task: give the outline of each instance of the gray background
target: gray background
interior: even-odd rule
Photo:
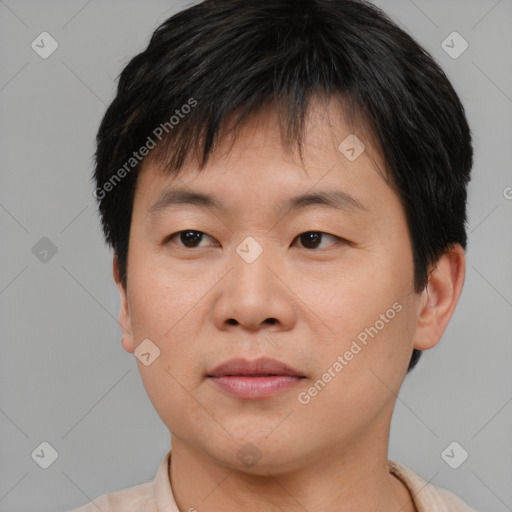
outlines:
[[[0,289],[1,326],[0,389],[0,511],[64,511],[80,505],[102,494],[150,480],[169,446],[170,434],[147,398],[133,356],[121,349],[118,323],[119,297],[111,276],[111,255],[103,243],[90,180],[95,136],[101,116],[114,95],[116,77],[132,56],[144,49],[154,28],[187,3],[168,0],[122,1],[0,1],[0,156],[1,160],[0,217],[2,239]],[[408,376],[400,393],[392,425],[390,457],[406,465],[435,485],[447,487],[479,511],[512,511],[512,393],[510,365],[512,358],[512,188],[512,59],[512,0],[388,1],[376,2],[431,52],[452,81],[465,106],[475,141],[475,165],[469,193],[469,241],[465,287],[456,312],[439,346],[424,355],[416,370]],[[468,450],[469,458],[457,469],[450,468],[439,455],[454,440]],[[42,59],[30,45],[43,30],[49,32],[60,46],[48,59]],[[42,469],[30,455],[45,440],[58,451],[58,459],[47,469]],[[469,42],[469,48],[455,60],[440,45],[455,30]],[[58,252],[44,263],[31,250],[42,237],[50,238]]]

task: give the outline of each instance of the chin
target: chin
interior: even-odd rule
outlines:
[[[233,470],[253,475],[267,476],[293,471],[299,467],[299,460],[307,458],[307,454],[296,453],[297,446],[303,445],[300,439],[294,440],[294,438],[283,431],[280,436],[272,434],[248,435],[244,437],[238,436],[234,439],[228,438],[224,445],[217,443],[212,446],[203,446],[204,450],[220,464]],[[309,450],[313,449],[309,446]]]

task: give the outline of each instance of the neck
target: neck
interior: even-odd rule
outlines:
[[[351,449],[335,450],[331,448],[324,453],[318,453],[307,461],[297,461],[297,468],[281,472],[265,471],[264,475],[241,471],[206,455],[173,435],[171,439],[172,451],[170,469],[170,479],[175,499],[180,511],[218,512],[228,510],[236,512],[275,512],[285,510],[292,512],[303,512],[308,509],[317,512],[359,512],[364,509],[379,512],[416,512],[409,492],[401,482],[389,473],[387,455],[387,440],[383,447],[382,439],[388,439],[388,435],[384,432],[380,443],[376,442],[372,446],[351,444]]]

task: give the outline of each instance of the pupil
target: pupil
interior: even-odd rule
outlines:
[[[181,241],[185,244],[183,245],[187,245],[187,243],[191,243],[193,244],[198,241],[202,234],[196,231],[185,231],[181,233]]]
[[[308,232],[301,235],[303,238],[303,245],[308,246],[308,243],[313,245],[317,245],[319,241],[319,239],[321,235],[319,232]],[[304,242],[305,239],[305,244]]]

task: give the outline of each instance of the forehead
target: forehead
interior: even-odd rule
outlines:
[[[295,145],[287,146],[283,142],[277,111],[269,107],[249,117],[232,132],[221,136],[205,167],[201,170],[196,159],[190,157],[178,173],[167,170],[164,162],[148,159],[143,162],[137,185],[136,201],[143,201],[146,211],[156,212],[172,202],[179,204],[191,203],[218,208],[222,206],[217,199],[228,202],[241,195],[256,201],[266,199],[266,207],[270,200],[280,208],[322,201],[340,206],[355,207],[365,211],[365,196],[371,183],[377,180],[382,187],[385,175],[384,163],[375,145],[371,132],[364,125],[356,126],[346,120],[339,102],[333,100],[327,104],[312,100],[308,111],[302,145],[303,153],[303,162]]]

